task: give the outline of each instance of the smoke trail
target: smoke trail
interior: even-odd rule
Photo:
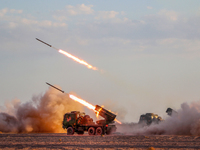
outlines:
[[[141,127],[135,124],[133,125],[128,124],[128,125],[121,126],[119,129],[120,132],[132,134],[137,135],[194,135],[199,136],[200,134],[200,102],[194,102],[190,104],[190,105],[186,103],[183,103],[180,110],[178,110],[178,114],[176,116],[175,114],[168,118],[162,122],[161,123],[148,126],[144,127]],[[124,128],[125,126],[126,128],[126,129]]]
[[[82,111],[84,107],[80,104],[70,99],[68,94],[63,94],[56,90],[52,88],[49,88],[49,89],[44,95],[38,96],[33,97],[31,101],[26,103],[21,103],[20,101],[16,101],[14,100],[13,102],[6,105],[6,109],[3,113],[1,109],[0,118],[0,131],[3,132],[26,133],[37,133],[46,132],[50,133],[67,132],[62,128],[62,124],[63,116],[66,112],[77,110]]]

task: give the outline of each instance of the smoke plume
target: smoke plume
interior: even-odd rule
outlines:
[[[48,91],[46,91],[46,93],[42,95],[33,97],[32,100],[26,103],[22,103],[18,100],[15,100],[10,103],[6,103],[6,108],[4,111],[0,109],[0,131],[2,132],[25,133],[42,133],[46,132],[51,133],[57,133],[66,132],[62,127],[62,125],[63,115],[67,112],[76,110],[83,111],[83,106],[80,104],[70,99],[68,94],[64,94],[50,87]]]
[[[125,134],[144,135],[192,135],[199,136],[200,134],[200,102],[194,102],[190,104],[184,103],[181,105],[181,109],[177,111],[178,113],[168,117],[165,120],[158,124],[153,124],[149,126],[142,127],[137,124],[125,124],[119,127],[118,130],[120,132],[127,133]]]

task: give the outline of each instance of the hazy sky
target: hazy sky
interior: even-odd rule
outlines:
[[[82,98],[93,104],[106,105],[109,109],[125,115],[125,122],[138,121],[140,115],[151,111],[164,117],[167,106],[175,109],[179,109],[181,103],[186,102],[199,101],[200,97],[200,0],[145,0],[141,1],[135,0],[127,0],[123,1],[115,0],[104,1],[84,0],[78,0],[74,1],[66,0],[36,0],[32,1],[28,0],[0,0],[0,59],[1,63],[0,68],[0,105],[2,106],[8,101],[19,99],[23,102],[30,101],[34,95],[39,95],[44,93],[48,88],[45,82],[58,85],[67,93],[74,92]],[[97,71],[91,70],[84,66],[79,64],[59,53],[55,50],[35,40],[36,37],[52,45],[57,48],[62,49],[86,61],[90,64],[104,71],[104,73]]]

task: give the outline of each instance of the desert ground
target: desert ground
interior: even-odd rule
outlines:
[[[148,149],[157,149],[155,150],[164,149],[200,149],[200,136],[175,136],[169,135],[171,136],[165,135],[142,136],[132,135],[116,135],[118,134],[99,136],[90,136],[86,134],[82,135],[76,135],[70,136],[64,133],[46,133],[40,134],[35,133],[33,134],[0,134],[0,149],[141,149],[139,150]]]

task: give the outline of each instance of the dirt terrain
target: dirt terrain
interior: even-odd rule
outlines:
[[[94,136],[90,136],[86,134],[82,135],[77,135],[69,136],[63,133],[47,133],[43,134],[0,134],[0,149],[200,149],[200,136],[162,136],[158,135],[154,136],[143,136],[123,135],[114,135]]]

